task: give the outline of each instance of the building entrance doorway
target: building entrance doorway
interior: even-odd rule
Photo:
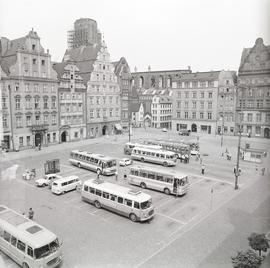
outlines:
[[[264,137],[269,139],[270,137],[270,132],[269,128],[265,128],[264,131]]]
[[[107,126],[103,126],[102,131],[102,135],[106,135],[107,130]]]
[[[61,138],[61,142],[66,142],[67,140],[67,133],[65,130],[63,133],[62,131]]]
[[[196,124],[192,124],[191,127],[191,131],[193,132],[197,132],[197,125]]]
[[[39,143],[41,146],[42,142],[42,137],[41,133],[36,133],[35,136],[35,145],[36,147],[39,146]]]

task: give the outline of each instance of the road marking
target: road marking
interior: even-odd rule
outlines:
[[[160,213],[154,213],[157,215],[167,218],[171,220],[179,223],[183,225],[187,224],[186,223],[182,221],[176,219],[167,215]]]
[[[199,175],[191,173],[189,173],[189,175],[197,177],[204,179],[208,180],[207,179],[214,181],[225,183],[230,185],[234,185],[234,183],[219,179],[211,177]]]
[[[72,203],[73,201],[78,200],[78,197],[75,197],[77,198],[73,198],[68,200],[62,201],[67,204],[69,203]],[[80,198],[79,199],[80,201]]]
[[[176,199],[174,198],[172,198],[170,199],[165,202],[164,202],[157,206],[155,206],[155,209],[159,208],[169,203],[174,200]]]
[[[206,179],[202,178],[201,179],[195,182],[190,184],[190,186],[192,186]]]
[[[179,235],[175,235],[173,239],[165,244],[159,249],[157,250],[145,259],[135,266],[135,267],[139,267],[141,266],[151,259],[163,250],[169,246],[178,239],[192,229],[203,221],[211,215],[217,211],[223,206],[230,202],[231,201],[240,194],[239,193],[239,192],[233,195],[227,200],[226,200],[214,209],[207,214],[207,212],[202,218],[192,225],[189,225],[185,231]],[[184,226],[182,226],[175,231],[171,234],[175,234]]]

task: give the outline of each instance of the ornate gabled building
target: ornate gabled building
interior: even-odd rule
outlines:
[[[87,91],[86,104],[87,108],[86,115],[86,137],[90,138],[102,135],[112,134],[121,131],[121,113],[120,90],[116,76],[114,72],[114,66],[110,59],[110,55],[104,40],[100,45],[96,44],[87,46],[82,46],[78,48],[69,50],[66,51],[63,61],[72,60],[76,63],[80,71],[79,74],[87,85]]]
[[[242,125],[242,130],[245,135],[270,138],[270,46],[264,45],[262,38],[258,38],[252,48],[243,48],[242,55],[238,73],[238,90],[236,110],[238,114],[237,119],[237,128],[239,132],[239,125]]]
[[[60,82],[58,90],[59,120],[59,130],[60,142],[72,141],[81,140],[86,138],[86,85],[83,80],[79,73],[79,69],[75,63],[71,59],[61,63],[55,63],[53,67],[56,71],[58,75],[59,82]]]
[[[40,39],[36,32],[32,29],[26,36],[13,40],[9,40],[6,38],[1,38],[0,51],[1,77],[2,95],[3,115],[4,135],[3,139],[8,149],[17,150],[27,148],[31,148],[40,144],[43,146],[58,142],[58,120],[57,89],[58,85],[57,74],[52,68],[51,57],[48,50],[46,52],[40,43]]]

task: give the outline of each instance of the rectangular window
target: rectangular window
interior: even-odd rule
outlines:
[[[39,92],[39,88],[38,84],[34,84],[34,92],[37,93]]]
[[[256,136],[257,135],[261,135],[261,127],[260,126],[256,126],[255,131]]]
[[[8,232],[4,231],[3,237],[5,241],[6,240],[8,242],[10,242],[11,236]]]
[[[204,102],[202,100],[200,103],[200,109],[204,109]]]
[[[25,85],[25,92],[30,92],[30,88],[28,83],[26,84]]]
[[[204,98],[204,92],[200,92],[200,98]]]
[[[128,199],[125,199],[124,202],[124,204],[130,207],[132,207],[132,201]]]
[[[4,96],[2,99],[2,108],[5,108],[3,109],[7,108],[7,104],[6,99]]]
[[[27,146],[30,146],[30,136],[25,137],[27,138]]]
[[[53,133],[53,142],[57,141],[56,140],[56,133]]]
[[[54,113],[52,116],[52,125],[55,125],[56,123],[56,115]]]
[[[28,246],[27,249],[27,254],[32,257],[33,257],[33,249],[32,248]]]
[[[200,119],[203,119],[204,117],[204,113],[202,112],[200,112]]]
[[[177,118],[180,118],[181,116],[181,112],[179,111],[177,111]]]
[[[44,98],[43,101],[44,105],[44,109],[48,109],[48,98]]]
[[[178,92],[177,95],[177,96],[180,100],[181,96],[181,92]]]
[[[208,109],[212,109],[212,102],[208,102]]]
[[[23,252],[25,252],[25,249],[26,247],[25,243],[21,242],[23,241],[18,240],[17,244],[17,248]]]
[[[123,204],[123,198],[122,197],[118,197],[117,202],[121,204]]]
[[[253,116],[253,114],[249,113],[248,114],[247,121],[250,122],[252,122]]]
[[[56,107],[56,98],[54,97],[52,97],[52,109],[55,109]]]
[[[35,109],[38,109],[39,107],[39,98],[36,97],[35,100],[35,104],[34,105]]]
[[[45,83],[43,86],[43,93],[47,93],[48,92],[47,89],[47,85]]]
[[[192,108],[195,109],[196,109],[196,101],[193,101],[192,104]],[[185,108],[186,108],[186,107],[185,106]]]
[[[21,99],[20,98],[16,98],[15,101],[15,107],[16,109],[20,109],[21,107]]]
[[[197,93],[195,92],[193,92],[192,95],[193,98],[197,98]]]
[[[209,92],[208,94],[208,98],[212,98],[212,92]]]
[[[212,117],[212,113],[208,113],[208,119],[210,119],[211,121]]]
[[[44,115],[44,124],[48,124],[48,115]]]
[[[32,116],[28,115],[26,117],[26,125],[27,127],[31,126],[31,117]]]
[[[185,98],[189,98],[189,92],[185,92]]]
[[[198,82],[197,81],[193,81],[193,88],[197,88],[198,86]]]
[[[185,101],[185,106],[183,107],[188,108],[188,101]]]
[[[259,113],[260,114],[256,114],[256,122],[261,122],[261,114]]]
[[[185,112],[185,119],[189,118],[188,117],[188,112]]]
[[[34,66],[37,62],[37,61],[35,58],[33,59],[32,60]]]
[[[93,118],[94,116],[94,112],[92,108],[89,112],[90,112],[90,118]]]
[[[17,238],[13,236],[11,238],[11,245],[15,246],[16,247],[17,242]]]
[[[22,120],[21,116],[17,116],[16,119],[16,127],[18,128],[22,127]]]
[[[196,119],[196,112],[192,112],[192,119]]]

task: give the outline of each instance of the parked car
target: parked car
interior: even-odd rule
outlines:
[[[164,129],[163,127],[162,132],[167,132],[168,131],[165,127]]]
[[[49,186],[47,185],[51,186],[51,185],[54,180],[62,178],[62,176],[55,174],[46,174],[48,175],[44,175],[44,177],[36,180],[35,182],[36,186],[40,187]]]
[[[189,136],[190,134],[190,130],[180,130],[178,134],[184,136]]]
[[[127,166],[132,164],[132,160],[129,158],[124,158],[120,160],[119,161],[119,165],[122,166]]]

